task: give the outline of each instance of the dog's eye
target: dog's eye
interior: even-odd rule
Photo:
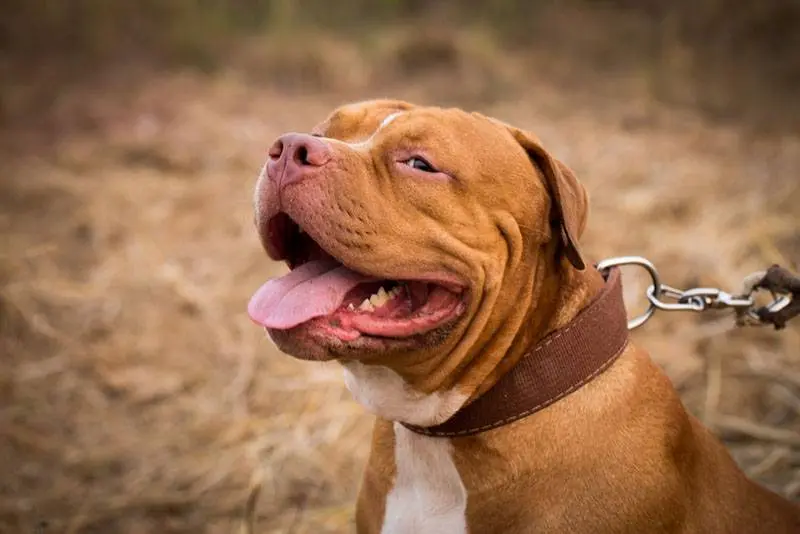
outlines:
[[[430,173],[434,173],[438,172],[431,164],[424,159],[420,157],[413,157],[403,162],[413,168],[421,171]]]

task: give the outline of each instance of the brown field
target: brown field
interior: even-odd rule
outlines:
[[[46,533],[235,533],[252,483],[261,482],[257,506],[258,532],[329,533],[352,531],[352,504],[368,448],[370,419],[344,390],[338,365],[301,363],[279,353],[244,313],[248,297],[268,277],[284,268],[265,259],[252,226],[251,193],[269,142],[285,130],[306,130],[340,103],[370,97],[389,96],[476,109],[537,132],[553,153],[573,167],[589,189],[594,203],[583,247],[594,260],[625,254],[645,255],[657,264],[666,283],[684,288],[702,284],[737,291],[744,276],[775,263],[798,269],[800,262],[800,135],[790,129],[766,134],[740,121],[713,122],[693,107],[663,103],[647,70],[580,70],[581,63],[534,50],[507,52],[482,33],[452,31],[435,46],[413,32],[398,30],[371,44],[370,54],[353,41],[317,36],[290,47],[247,46],[213,75],[190,70],[120,69],[59,91],[41,120],[17,121],[3,131],[0,194],[0,533],[33,533],[42,521]],[[661,313],[633,335],[668,372],[689,408],[721,435],[749,474],[793,499],[800,499],[800,319],[783,331],[735,328],[730,313]],[[626,286],[631,313],[642,308],[644,284],[631,277]]]

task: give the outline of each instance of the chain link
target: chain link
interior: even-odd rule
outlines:
[[[763,326],[769,323],[763,319],[765,310],[770,313],[776,313],[793,302],[790,296],[773,294],[771,303],[763,307],[757,306],[754,296],[759,289],[758,285],[764,277],[764,273],[753,273],[744,279],[744,291],[740,294],[732,294],[716,288],[701,287],[683,290],[661,283],[659,274],[654,264],[645,258],[637,256],[625,256],[606,259],[598,263],[597,268],[602,273],[613,267],[634,266],[644,269],[652,280],[645,293],[649,304],[646,311],[628,321],[628,328],[632,330],[641,326],[649,320],[657,310],[670,311],[688,311],[701,312],[712,309],[731,309],[735,312],[737,325]]]

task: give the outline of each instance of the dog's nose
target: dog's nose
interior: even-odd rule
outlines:
[[[289,133],[278,138],[269,150],[270,160],[267,165],[267,175],[281,187],[293,182],[299,181],[327,163],[331,158],[331,151],[329,146],[324,140],[307,134],[295,133]]]

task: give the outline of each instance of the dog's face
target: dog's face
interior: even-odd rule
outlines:
[[[586,220],[586,194],[567,168],[550,157],[532,136],[482,115],[454,109],[419,107],[397,101],[371,101],[338,108],[309,134],[287,134],[275,141],[255,190],[255,220],[261,240],[272,260],[286,261],[292,272],[263,286],[250,301],[251,319],[264,326],[282,351],[300,358],[358,360],[370,363],[423,365],[428,358],[450,354],[459,346],[477,346],[477,339],[489,337],[516,303],[515,284],[530,276],[531,262],[554,238],[562,241],[561,251],[576,268],[584,268],[576,243]]]

